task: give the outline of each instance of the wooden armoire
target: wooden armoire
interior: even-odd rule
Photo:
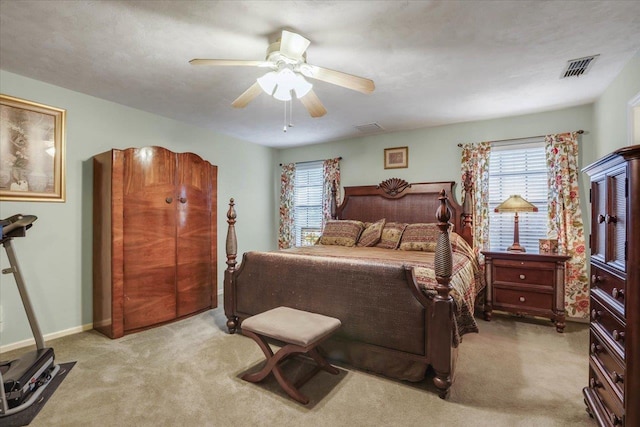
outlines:
[[[94,328],[112,338],[184,317],[217,306],[217,168],[193,153],[175,153],[160,147],[145,147],[120,150],[114,149],[94,157],[93,214],[94,239],[93,244],[93,310]]]
[[[622,148],[584,168],[590,179],[591,221],[590,249],[591,257],[589,379],[588,386],[583,389],[588,411],[597,421],[600,426],[640,426],[640,145]]]

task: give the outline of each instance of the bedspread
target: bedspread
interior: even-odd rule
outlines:
[[[374,247],[350,247],[321,245],[288,248],[281,251],[285,253],[312,256],[346,258],[375,262],[381,264],[412,267],[418,284],[426,296],[433,298],[436,294],[435,288],[437,283],[433,266],[435,253],[431,252],[393,250]],[[454,301],[456,310],[454,318],[454,348],[458,345],[464,334],[479,331],[473,314],[476,296],[481,292],[485,285],[477,259],[472,250],[458,235],[452,235],[453,265],[451,283],[452,289],[450,293]]]

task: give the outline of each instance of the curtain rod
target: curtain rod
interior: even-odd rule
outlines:
[[[491,143],[502,142],[511,141],[528,140],[528,139],[545,137],[548,135],[538,135],[536,136],[524,137],[518,138],[514,138],[498,140],[488,141]],[[579,130],[575,132],[579,134],[584,134],[584,130]],[[459,143],[457,147],[463,147],[463,143]]]
[[[297,164],[301,164],[312,163],[320,161],[321,160],[316,160],[312,161],[298,162],[294,162]],[[341,155],[339,158],[338,156],[338,160],[342,160],[342,159]],[[280,162],[279,166],[283,166],[282,162],[281,164]]]

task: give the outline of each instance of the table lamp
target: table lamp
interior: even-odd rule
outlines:
[[[515,212],[514,223],[514,243],[506,250],[514,252],[526,252],[525,248],[519,244],[519,228],[518,224],[519,220],[518,216],[518,212],[537,212],[538,208],[523,198],[519,195],[512,195],[495,208],[495,212],[501,213],[510,212]]]

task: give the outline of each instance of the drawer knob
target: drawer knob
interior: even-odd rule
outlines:
[[[523,296],[520,296],[519,299],[519,301],[524,303],[526,300],[527,299]]]
[[[187,199],[183,197],[180,197],[179,199],[180,203],[184,204],[185,202],[186,204]]]
[[[597,309],[592,309],[591,314],[591,319],[595,321],[600,319],[601,315],[602,315],[602,311],[596,310]]]
[[[594,284],[598,283],[602,281],[602,277],[594,274],[594,275],[591,276],[591,283]]]
[[[603,348],[602,346],[595,343],[592,343],[590,347],[592,355],[593,353],[594,355],[599,353],[602,352]]]
[[[613,288],[612,292],[611,293],[614,299],[623,299],[624,297],[624,289]]]
[[[615,371],[614,370],[611,374],[611,378],[614,384],[619,383],[619,382],[622,383],[624,382],[623,376],[619,374]]]
[[[519,277],[522,281],[523,280],[527,277],[523,274],[520,274]]]
[[[590,384],[590,388],[594,389],[601,388],[603,387],[602,383],[595,378],[591,378],[589,384]]]
[[[625,333],[626,332],[622,331],[614,330],[612,333],[614,340],[619,342],[624,341]]]
[[[172,203],[173,199],[172,197],[167,197],[165,200],[166,203],[168,204]]]

